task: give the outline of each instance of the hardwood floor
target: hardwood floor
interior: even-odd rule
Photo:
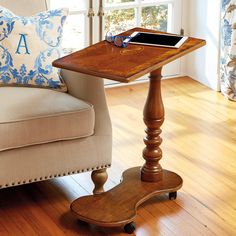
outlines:
[[[136,221],[137,226],[136,235],[142,236],[175,235],[181,236],[214,235],[236,235],[236,104],[225,99],[221,95],[188,78],[184,77],[162,81],[164,103],[166,111],[166,120],[162,127],[163,131],[162,135],[163,141],[162,147],[163,155],[161,162],[163,168],[177,172],[184,179],[184,185],[178,193],[178,198],[174,201],[169,201],[167,196],[158,196],[144,203],[139,209]],[[69,210],[70,202],[80,196],[91,193],[93,187],[90,177],[90,173],[86,173],[7,189],[0,190],[0,235],[40,235],[44,236],[49,235],[125,235],[120,228],[112,229],[98,228],[76,220]],[[147,92],[147,84],[140,84],[127,87],[113,88],[107,90],[108,101],[113,124],[114,137],[113,146],[113,164],[109,172],[109,179],[106,185],[106,189],[110,189],[120,182],[120,174],[127,168],[142,165],[143,161],[141,155],[143,147],[144,126],[142,120],[142,111]]]

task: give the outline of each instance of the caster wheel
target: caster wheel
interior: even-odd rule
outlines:
[[[177,192],[173,192],[169,193],[169,200],[175,200],[177,197]]]
[[[77,223],[80,224],[87,225],[88,223],[84,221],[77,219]]]
[[[124,232],[130,234],[131,234],[135,231],[136,227],[136,224],[133,222],[130,223],[124,226]]]

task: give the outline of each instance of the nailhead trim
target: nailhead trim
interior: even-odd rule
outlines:
[[[37,182],[38,180],[42,181],[40,180],[45,180],[62,176],[65,176],[77,173],[87,172],[88,171],[92,171],[100,169],[107,168],[111,167],[111,165],[103,165],[105,166],[96,167],[85,169],[73,171],[70,171],[66,173],[63,173],[52,175],[47,176],[43,177],[36,178],[27,180],[19,181],[17,183],[13,182],[9,184],[1,185],[0,184],[0,189],[6,187],[8,187],[18,185],[29,183]]]

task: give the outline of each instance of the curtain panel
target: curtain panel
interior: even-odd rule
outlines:
[[[222,25],[221,56],[221,64],[220,68],[221,76],[221,90],[224,95],[229,99],[236,102],[236,0],[222,0],[221,13]]]

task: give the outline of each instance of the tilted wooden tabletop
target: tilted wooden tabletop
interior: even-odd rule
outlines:
[[[120,48],[111,43],[106,42],[105,40],[79,51],[59,59],[53,62],[53,66],[69,70],[83,73],[113,80],[126,83],[132,81],[177,59],[205,45],[207,41],[190,37],[189,37],[187,41],[178,49],[150,46],[130,44],[125,48]],[[126,36],[130,35],[135,31],[159,33],[157,31],[140,28],[135,28],[121,34]]]

